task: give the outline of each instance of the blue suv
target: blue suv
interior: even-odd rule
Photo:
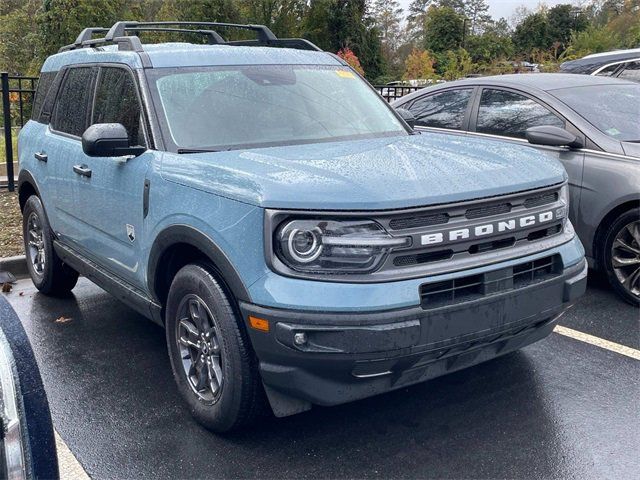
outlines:
[[[276,416],[292,415],[318,405],[335,405],[410,385],[511,352],[549,335],[559,315],[585,290],[587,268],[583,249],[567,217],[567,176],[562,166],[530,148],[492,141],[416,132],[347,63],[301,39],[278,39],[266,27],[250,25],[119,22],[109,29],[87,28],[75,42],[44,62],[32,117],[19,136],[19,199],[24,218],[25,247],[32,281],[44,295],[69,294],[80,273],[165,328],[169,355],[177,386],[196,419],[211,430],[226,431],[248,423],[270,408]],[[194,43],[140,43],[144,33],[158,36],[187,35]],[[256,33],[254,40],[226,41],[218,32],[232,27]]]

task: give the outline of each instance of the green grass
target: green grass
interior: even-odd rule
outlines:
[[[17,150],[18,136],[19,130],[14,130],[12,133],[13,155],[13,161],[16,162],[18,161],[17,156]],[[0,135],[0,163],[6,163],[5,135]]]
[[[0,257],[6,257],[23,254],[22,231],[22,218],[18,202],[17,193],[4,191],[0,193]]]

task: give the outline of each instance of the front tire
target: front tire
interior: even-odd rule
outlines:
[[[23,210],[23,237],[28,271],[35,286],[43,294],[53,296],[66,296],[76,285],[78,278],[78,272],[62,262],[55,252],[53,245],[53,235],[40,198],[34,195],[27,200]]]
[[[633,305],[640,306],[640,209],[636,208],[624,213],[615,220],[606,231],[603,254],[604,266],[609,282],[616,292],[625,300]]]
[[[218,282],[206,267],[199,265],[187,265],[177,273],[171,285],[166,306],[166,338],[174,377],[181,394],[197,421],[207,428],[216,432],[225,432],[250,424],[264,411],[264,394],[258,371],[257,359],[251,349],[248,337],[228,298]]]

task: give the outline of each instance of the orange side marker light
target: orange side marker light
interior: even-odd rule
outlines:
[[[261,331],[265,332],[269,332],[270,325],[268,320],[263,319],[252,316],[249,316],[249,318],[250,326],[255,329]]]

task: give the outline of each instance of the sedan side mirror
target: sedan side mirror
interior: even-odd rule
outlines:
[[[82,137],[82,145],[84,153],[88,156],[93,157],[103,157],[138,156],[145,152],[146,148],[142,146],[130,146],[130,139],[126,129],[122,124],[116,123],[104,123],[91,125],[84,133]]]
[[[538,126],[528,128],[525,132],[526,137],[530,144],[560,147],[581,148],[584,146],[582,140],[575,135],[562,128],[555,126]]]
[[[399,115],[412,129],[414,128],[416,123],[416,119],[414,115],[408,110],[400,107],[395,109],[396,111]]]

